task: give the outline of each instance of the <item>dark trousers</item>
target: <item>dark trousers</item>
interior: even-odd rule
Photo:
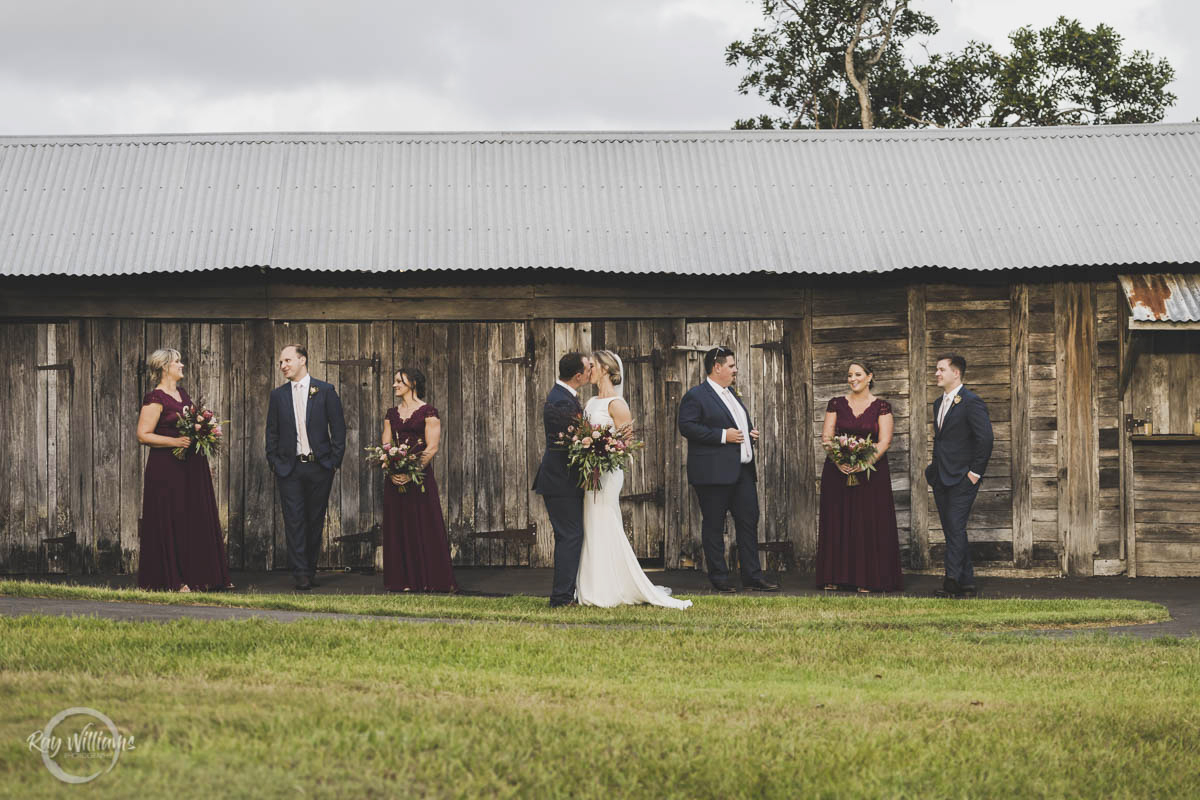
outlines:
[[[316,462],[298,462],[292,472],[286,477],[276,477],[285,529],[288,558],[288,566],[294,577],[314,576],[321,549],[322,537],[329,497],[335,471],[325,468]]]
[[[762,578],[757,545],[757,532],[759,520],[759,507],[752,465],[743,465],[736,483],[725,485],[694,485],[702,514],[702,542],[710,580],[724,582],[730,577],[724,551],[724,528],[727,513],[732,515],[735,525],[739,565],[743,581],[758,580]]]
[[[555,544],[553,585],[550,600],[550,605],[562,605],[574,600],[584,534],[583,519],[583,498],[579,496],[556,496],[542,495],[554,533]]]
[[[979,490],[980,483],[973,483],[965,477],[956,486],[946,487],[937,479],[931,484],[945,540],[945,554],[944,561],[946,578],[956,581],[961,586],[975,586],[973,566],[968,549],[967,524],[971,509]]]

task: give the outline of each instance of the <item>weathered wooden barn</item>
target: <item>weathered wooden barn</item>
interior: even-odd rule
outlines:
[[[934,362],[949,349],[968,358],[967,382],[988,402],[997,435],[994,457],[969,530],[978,564],[1009,575],[1200,575],[1200,131],[1200,124],[1004,130],[537,134],[289,134],[0,138],[0,463],[0,573],[136,570],[144,459],[134,434],[150,350],[171,345],[184,353],[187,388],[229,418],[230,446],[212,465],[232,566],[268,570],[284,564],[282,527],[263,447],[266,395],[279,382],[274,356],[285,342],[306,343],[313,373],[338,385],[349,425],[348,455],[333,489],[323,561],[332,567],[370,564],[383,487],[358,454],[379,435],[394,368],[413,363],[426,370],[447,433],[436,467],[457,565],[547,565],[553,540],[540,500],[528,490],[541,449],[540,406],[562,351],[605,346],[628,363],[628,396],[648,446],[625,491],[629,535],[640,558],[672,568],[701,566],[698,511],[685,479],[684,443],[673,427],[677,399],[701,377],[700,351],[718,342],[734,347],[743,368],[739,382],[764,437],[759,454],[766,558],[784,565],[790,548],[800,569],[815,553],[821,419],[852,358],[868,360],[896,415],[896,441],[890,454],[905,557],[911,569],[937,569],[944,543],[922,471],[930,452]]]

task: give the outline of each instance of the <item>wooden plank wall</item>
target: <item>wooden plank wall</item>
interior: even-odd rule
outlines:
[[[1011,446],[1011,291],[1007,285],[962,286],[958,285],[931,285],[926,288],[926,333],[927,345],[924,380],[927,402],[924,421],[931,453],[933,436],[933,404],[942,392],[936,385],[934,372],[938,360],[951,352],[965,357],[967,367],[963,383],[985,401],[993,425],[994,444],[986,475],[973,507],[969,527],[969,537],[972,556],[977,566],[1010,565],[1014,563]],[[945,541],[930,489],[926,502],[929,509],[929,537],[932,566],[940,566],[944,557]]]
[[[1200,576],[1200,488],[1194,476],[1200,471],[1200,438],[1194,444],[1169,444],[1140,440],[1126,445],[1129,459],[1124,513],[1134,573],[1139,576]],[[1194,423],[1200,419],[1200,331],[1136,332],[1131,334],[1140,353],[1136,358],[1128,390],[1126,412],[1136,418],[1152,420],[1154,434],[1192,435]]]
[[[857,289],[818,289],[813,292],[811,370],[813,390],[811,443],[815,467],[815,480],[819,491],[820,477],[825,458],[820,439],[823,422],[830,398],[847,393],[846,375],[850,360],[867,360],[874,371],[875,383],[874,393],[890,402],[894,417],[894,439],[888,453],[902,554],[907,564],[919,559],[922,545],[914,542],[911,525],[911,503],[909,456],[912,376],[909,361],[909,298],[906,286],[872,290],[868,295]],[[815,556],[815,537],[812,544]]]
[[[1131,334],[1137,338],[1141,355],[1137,358],[1130,381],[1131,407],[1128,412],[1138,419],[1148,418],[1152,421],[1154,434],[1192,434],[1194,421],[1200,420],[1200,331],[1136,331]]]
[[[1200,498],[1200,444],[1161,444],[1138,441],[1133,445],[1136,554],[1138,576],[1200,576]]]
[[[332,492],[323,565],[358,564],[370,551],[334,545],[335,536],[365,531],[379,521],[383,483],[362,462],[362,448],[378,440],[395,368],[410,363],[427,371],[430,401],[443,418],[443,450],[434,464],[456,565],[552,564],[553,540],[542,502],[528,490],[542,450],[541,405],[563,351],[608,346],[630,360],[626,392],[648,446],[627,480],[623,510],[637,556],[669,566],[703,568],[698,507],[686,479],[686,446],[674,427],[679,397],[703,378],[699,348],[723,343],[735,349],[741,370],[739,386],[764,439],[758,449],[763,541],[791,540],[803,568],[815,555],[821,424],[828,399],[845,391],[845,370],[850,358],[872,361],[879,394],[893,404],[897,435],[889,456],[906,564],[937,570],[943,540],[922,474],[932,442],[933,368],[939,355],[956,350],[969,360],[967,383],[987,401],[997,436],[993,459],[969,528],[977,562],[995,569],[1064,569],[1072,574],[1117,573],[1127,566],[1125,547],[1149,547],[1136,561],[1155,574],[1191,569],[1191,542],[1162,539],[1180,515],[1200,514],[1186,490],[1171,508],[1154,508],[1153,459],[1139,451],[1137,487],[1129,477],[1122,508],[1122,436],[1117,378],[1123,303],[1115,283],[884,285],[870,293],[819,287],[805,290],[787,317],[734,320],[685,319],[476,321],[228,322],[100,318],[0,323],[0,400],[9,411],[0,450],[14,477],[0,487],[0,572],[66,571],[66,551],[51,547],[41,562],[40,539],[74,531],[80,543],[71,570],[136,570],[144,451],[132,434],[146,384],[144,357],[157,346],[174,346],[185,355],[185,388],[230,421],[228,448],[212,465],[220,516],[235,569],[282,568],[285,550],[274,482],[262,456],[266,396],[282,380],[274,364],[279,347],[292,341],[307,345],[313,374],[338,385],[349,424],[347,455]],[[1188,433],[1200,406],[1200,333],[1154,334],[1133,375],[1127,407],[1139,416],[1148,407],[1158,433]],[[527,529],[536,525],[537,543],[531,547],[474,534]],[[791,447],[809,419],[811,447]],[[379,357],[379,366],[328,363]],[[69,362],[71,369],[36,369]]]

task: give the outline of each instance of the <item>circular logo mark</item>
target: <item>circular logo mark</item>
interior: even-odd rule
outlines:
[[[133,737],[127,737],[120,733],[114,722],[104,714],[88,707],[72,707],[56,714],[47,724],[43,731],[37,732],[30,737],[30,747],[40,750],[43,762],[49,771],[59,780],[71,784],[87,783],[112,770],[124,750],[133,749]],[[77,775],[65,769],[57,761],[64,756],[82,759],[105,758],[108,765],[88,775]],[[76,716],[93,718],[80,729],[71,733],[65,738],[55,736],[54,731],[63,721]],[[97,722],[105,727],[98,729]],[[111,750],[111,759],[107,758]]]

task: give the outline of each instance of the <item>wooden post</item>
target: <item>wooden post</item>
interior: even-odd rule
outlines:
[[[1010,302],[1011,445],[1012,514],[1014,566],[1020,569],[1031,568],[1033,535],[1032,484],[1032,439],[1029,398],[1030,384],[1029,353],[1029,285],[1016,283],[1011,287]]]
[[[786,378],[790,401],[785,413],[793,422],[783,430],[791,429],[794,442],[784,447],[784,473],[795,489],[786,492],[788,499],[789,539],[793,544],[798,558],[806,565],[811,564],[816,556],[818,500],[816,484],[816,459],[813,444],[813,418],[814,410],[811,290],[805,290],[800,306],[801,316],[784,320],[784,347]]]
[[[908,348],[910,395],[909,423],[910,431],[909,459],[911,524],[910,543],[910,563],[913,568],[926,570],[929,566],[928,516],[928,493],[924,470],[929,462],[927,408],[926,301],[924,285],[916,284],[908,287]]]
[[[1125,421],[1129,414],[1137,415],[1133,405],[1132,388],[1130,379],[1138,353],[1133,349],[1128,323],[1130,312],[1122,290],[1118,287],[1119,326],[1118,345],[1119,373],[1121,377],[1118,388],[1118,422],[1121,540],[1121,558],[1126,562],[1126,575],[1131,578],[1137,576],[1134,488],[1133,447]]]
[[[1098,501],[1098,446],[1096,426],[1095,367],[1097,350],[1093,288],[1091,284],[1076,282],[1055,283],[1056,357],[1058,381],[1057,414],[1058,442],[1058,523],[1060,540],[1063,545],[1063,571],[1070,575],[1089,576],[1093,574],[1096,549],[1096,508]]]

